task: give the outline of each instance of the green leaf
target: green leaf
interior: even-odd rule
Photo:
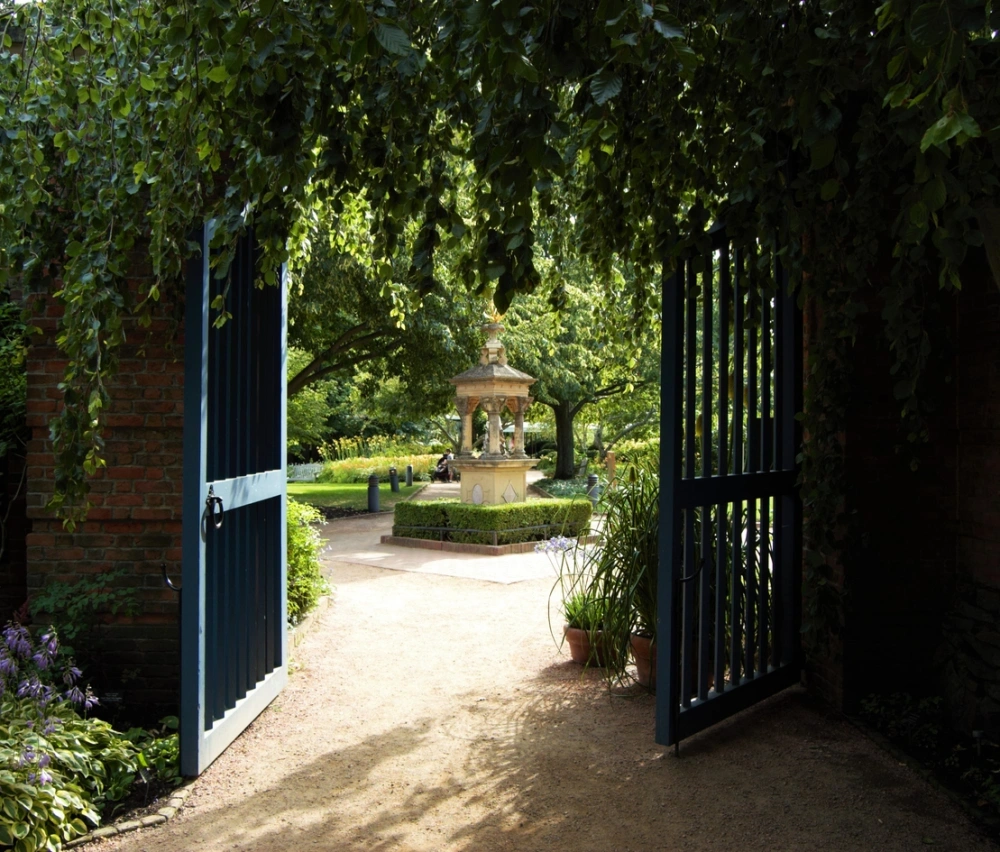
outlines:
[[[381,23],[377,23],[375,27],[375,37],[379,44],[389,53],[402,56],[407,54],[412,50],[409,38],[405,32],[398,27]]]
[[[947,6],[945,2],[923,4],[914,11],[910,19],[910,35],[915,44],[928,46],[937,45],[944,41],[951,33],[951,28]]]
[[[928,210],[935,211],[944,206],[947,198],[947,194],[944,180],[940,175],[936,175],[924,186],[922,194],[923,201],[926,205]]]
[[[224,65],[219,65],[213,67],[207,74],[208,79],[217,83],[221,83],[229,79],[230,75]]]
[[[139,80],[141,88],[146,91],[153,91],[156,85],[154,79],[150,76],[145,74],[141,74]]]
[[[621,77],[609,68],[604,68],[590,81],[590,92],[596,104],[603,105],[621,92],[623,84]]]
[[[836,197],[840,188],[840,184],[839,180],[835,178],[831,178],[822,184],[820,191],[821,200],[829,201]]]
[[[920,149],[923,153],[932,146],[942,146],[962,130],[961,122],[956,115],[945,115],[926,130],[920,144]]]
[[[539,82],[539,76],[537,71],[527,58],[519,54],[512,54],[509,61],[509,69],[514,75],[519,76],[533,82]]]
[[[653,24],[655,30],[665,38],[672,39],[683,38],[684,34],[682,30],[674,26],[671,26],[664,22],[656,19]]]
[[[925,226],[928,214],[927,206],[921,200],[910,206],[909,212],[909,216],[911,223],[919,227]]]
[[[816,142],[810,147],[811,163],[811,170],[817,170],[825,167],[832,162],[836,149],[836,138],[833,136],[825,136]]]
[[[887,78],[890,80],[897,76],[906,58],[907,52],[905,51],[901,51],[894,56],[889,62],[886,69]]]

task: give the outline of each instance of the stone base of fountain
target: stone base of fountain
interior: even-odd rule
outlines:
[[[537,459],[485,455],[477,459],[459,457],[450,462],[450,467],[460,472],[461,498],[462,503],[485,504],[489,505],[524,502],[527,496],[526,472],[537,463]]]

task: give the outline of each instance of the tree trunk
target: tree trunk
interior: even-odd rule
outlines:
[[[557,461],[554,479],[571,479],[575,476],[573,421],[574,413],[571,403],[564,402],[552,407],[555,416],[556,426]]]

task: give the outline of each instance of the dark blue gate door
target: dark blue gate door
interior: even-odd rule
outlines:
[[[711,247],[704,256],[686,258],[663,283],[659,612],[657,670],[657,742],[669,746],[798,681],[800,674],[801,511],[795,484],[799,433],[795,416],[801,406],[801,316],[773,247],[755,243],[735,248],[720,224],[710,230]]]
[[[185,357],[185,377],[181,731],[181,772],[192,777],[201,773],[278,694],[286,682],[285,377],[286,287],[254,287],[255,247],[252,234],[242,239],[227,281],[213,278],[208,263],[212,224],[201,229],[202,255],[188,266]],[[228,288],[224,302],[232,317],[218,329],[210,324],[210,304]]]

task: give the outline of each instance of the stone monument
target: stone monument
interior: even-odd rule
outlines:
[[[482,327],[488,338],[481,351],[480,364],[449,380],[456,387],[456,407],[461,419],[461,452],[449,465],[461,473],[461,502],[480,504],[497,504],[523,502],[526,498],[526,473],[537,461],[526,456],[524,445],[525,413],[534,400],[529,395],[529,389],[536,379],[508,365],[504,346],[498,336],[505,329],[497,322]],[[473,413],[481,406],[488,415],[488,432],[484,439],[484,452],[477,458],[473,457],[472,434]],[[501,413],[506,408],[514,417],[513,448],[506,455],[501,427]]]

